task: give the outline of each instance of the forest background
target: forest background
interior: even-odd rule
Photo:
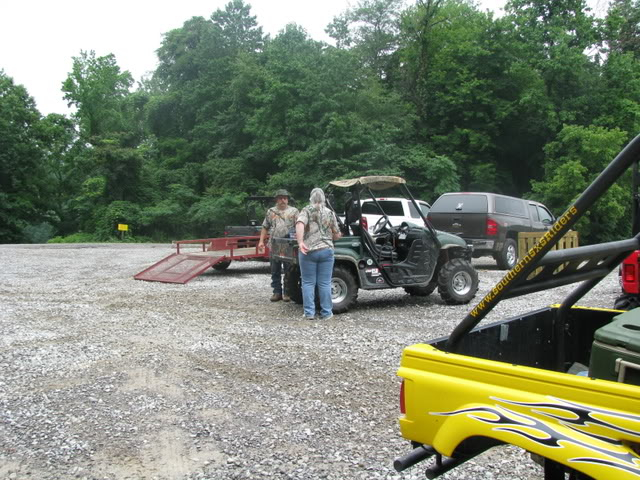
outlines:
[[[640,0],[612,0],[604,17],[596,19],[583,0],[509,0],[500,19],[480,10],[472,0],[419,0],[408,6],[401,0],[362,0],[335,18],[326,28],[335,45],[311,39],[303,28],[292,23],[275,36],[265,35],[248,2],[233,0],[207,18],[195,17],[163,35],[156,70],[136,83],[129,72],[120,70],[114,55],[98,56],[88,50],[69,60],[72,68],[61,90],[75,114],[41,116],[27,90],[0,69],[0,243],[40,243],[48,241],[118,241],[118,223],[130,225],[126,241],[161,241],[218,236],[224,226],[245,221],[244,199],[249,195],[269,194],[286,187],[302,204],[313,187],[326,185],[329,180],[375,174],[405,176],[415,197],[431,202],[448,191],[489,191],[533,198],[547,204],[558,216],[640,130]],[[631,179],[627,175],[577,225],[582,244],[628,236],[631,228]]]

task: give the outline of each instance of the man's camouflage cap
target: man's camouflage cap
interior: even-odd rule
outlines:
[[[279,196],[285,196],[289,198],[290,196],[289,192],[287,190],[283,189],[280,189],[275,192],[274,197],[275,198]]]

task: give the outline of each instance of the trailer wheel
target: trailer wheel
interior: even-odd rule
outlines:
[[[640,298],[638,295],[630,294],[623,294],[617,298],[614,303],[614,309],[623,310],[630,310],[635,308],[640,307]]]
[[[518,254],[517,245],[515,241],[508,237],[505,241],[502,251],[495,255],[496,260],[499,268],[509,270],[513,268],[516,264],[518,260]]]
[[[474,297],[478,289],[479,283],[477,271],[473,267],[468,261],[458,258],[454,258],[443,265],[438,274],[438,290],[442,299],[449,305],[466,304]]]
[[[356,279],[349,269],[340,265],[334,266],[333,275],[331,281],[331,290],[334,313],[344,313],[356,302],[358,293],[358,287]]]
[[[288,272],[284,275],[284,287],[285,291],[289,296],[294,303],[298,304],[303,304],[301,281],[301,277],[299,267],[296,265],[290,265]]]
[[[227,260],[229,261],[224,261],[217,263],[212,266],[212,268],[218,271],[223,271],[227,269],[230,265],[231,264],[231,260]]]
[[[419,296],[421,297],[428,296],[436,289],[438,285],[437,280],[433,280],[426,286],[414,286],[404,287],[405,292],[412,296]]]

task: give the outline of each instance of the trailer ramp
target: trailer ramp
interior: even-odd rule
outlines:
[[[135,275],[133,279],[140,280],[184,284],[218,264],[234,261],[241,261],[265,259],[269,259],[269,249],[265,248],[265,252],[259,252],[257,247],[259,236],[214,238],[193,240],[184,240],[175,242],[177,251]],[[189,247],[200,247],[195,249]]]
[[[174,253],[134,276],[136,280],[154,281],[166,283],[175,283],[184,284],[199,275],[203,273],[215,264],[225,260],[227,256],[218,254],[214,256],[204,257],[197,254],[180,254]]]

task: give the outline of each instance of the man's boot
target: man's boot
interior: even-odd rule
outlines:
[[[282,294],[278,293],[275,293],[271,296],[270,301],[272,302],[276,302],[282,300],[283,298]]]

